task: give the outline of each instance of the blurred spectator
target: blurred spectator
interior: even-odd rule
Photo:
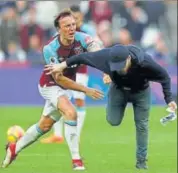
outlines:
[[[158,27],[160,17],[164,15],[165,10],[164,1],[140,1],[142,6],[142,7],[147,14],[148,16],[148,22],[149,26],[151,24],[156,24]]]
[[[26,51],[30,50],[29,49],[29,37],[33,35],[38,35],[38,36],[40,40],[40,47],[43,43],[44,39],[44,31],[40,26],[40,25],[36,23],[36,9],[33,7],[31,7],[28,11],[28,24],[23,25],[21,26],[20,35],[20,39],[22,48]]]
[[[109,1],[110,6],[112,10],[113,15],[114,15],[119,13],[121,6],[122,8],[122,3],[124,2],[121,1]]]
[[[104,21],[100,22],[97,26],[97,29],[98,35],[100,39],[103,43],[104,46],[107,47],[108,47],[113,45],[112,32],[110,25],[111,27],[111,25],[109,21]]]
[[[70,8],[73,13],[74,18],[75,16],[76,24],[76,30],[80,32],[84,32],[88,34],[93,37],[96,37],[96,32],[95,28],[90,24],[89,26],[88,24],[84,22],[84,15],[81,11],[80,6],[76,5],[72,5]]]
[[[5,60],[5,56],[4,52],[0,49],[0,63],[4,62]]]
[[[119,43],[122,44],[126,45],[130,44],[134,44],[130,33],[127,29],[123,28],[121,29],[120,30],[118,35],[119,37]]]
[[[106,1],[90,1],[90,2],[89,6],[90,4],[91,14],[92,20],[97,24],[98,24],[103,21],[106,21],[107,20],[111,22],[112,20],[112,13],[111,8],[108,1],[104,0]]]
[[[17,50],[19,48],[19,39],[22,48],[27,52],[29,61],[37,63],[43,63],[43,58],[41,57],[40,48],[49,38],[55,34],[55,29],[53,26],[53,19],[61,10],[75,4],[80,5],[82,11],[85,15],[84,22],[89,21],[89,25],[94,24],[96,27],[98,35],[103,42],[105,47],[107,47],[119,42],[123,44],[128,44],[132,43],[141,45],[143,48],[147,49],[149,53],[153,54],[156,59],[161,60],[165,59],[171,62],[173,58],[169,55],[170,50],[173,55],[177,55],[177,21],[174,16],[177,16],[177,1],[173,0],[157,1],[140,1],[136,0],[116,1],[109,1],[105,0],[101,1],[82,1],[76,0],[71,2],[67,1],[6,1],[0,2],[0,47],[3,51],[0,51],[0,61],[4,61],[8,54],[8,43],[11,41],[16,43]],[[163,35],[160,41],[158,38],[160,31]],[[39,62],[35,61],[39,59]]]
[[[84,15],[88,12],[89,8],[89,1],[81,1],[80,3],[80,7],[81,11]]]
[[[36,13],[37,11],[36,15],[37,23],[44,29],[45,33],[45,41],[49,40],[51,36],[53,36],[55,31],[53,26],[53,22],[54,18],[59,12],[59,7],[57,2],[55,1],[38,1],[40,2],[36,2],[35,8],[36,6]]]
[[[147,23],[147,18],[148,20],[146,13],[139,7],[134,7],[131,12],[131,20],[132,20],[129,27],[129,23],[128,26],[128,30],[129,28],[132,35],[133,39],[133,40],[138,42],[139,41],[141,40],[143,33],[143,32],[145,28]]]
[[[119,13],[123,22],[122,24],[123,26],[121,27],[127,28],[131,34],[133,40],[139,42],[142,37],[143,33],[144,30],[147,25],[148,18],[147,15],[144,10],[137,6],[137,1],[127,0],[129,1],[123,1],[121,7],[119,9]]]
[[[0,13],[4,11],[5,9],[10,8],[14,8],[15,6],[15,2],[13,1],[0,1]]]
[[[137,6],[138,1],[137,0],[135,1],[131,0],[128,0],[123,2],[124,4],[124,6],[126,10],[130,10],[135,7]]]
[[[10,41],[8,45],[8,54],[7,59],[8,61],[17,62],[25,62],[26,60],[26,54],[15,42],[11,41]]]
[[[29,2],[25,1],[16,1],[16,7],[18,12],[20,16],[24,15],[27,11],[29,7]]]
[[[59,1],[38,1],[35,3],[36,13],[37,11],[36,15],[37,23],[43,28],[45,33],[44,32],[45,38],[45,42],[49,40],[54,35],[56,31],[53,25],[53,21],[54,19],[58,14],[61,11],[65,8],[69,8],[72,4],[78,4],[81,2],[76,0],[74,1]]]
[[[3,13],[2,20],[0,26],[0,46],[5,53],[6,54],[7,54],[7,50],[8,44],[10,41],[10,40],[16,42],[18,45],[19,41],[19,32],[18,30],[19,26],[18,19],[15,8],[8,8],[3,11]]]
[[[147,27],[144,31],[144,33],[140,43],[141,43],[142,47],[146,49],[147,48],[154,45],[157,37],[158,37],[158,36],[160,32],[158,29],[159,28],[151,27]]]
[[[168,24],[166,27],[165,34],[168,38],[169,48],[175,55],[177,52],[177,1],[173,0],[167,0],[165,1],[166,7],[165,18],[163,19],[166,19],[165,25]]]
[[[40,48],[40,40],[38,36],[39,35],[34,35],[30,36],[29,42],[30,48],[28,52],[27,53],[27,58],[30,63],[35,64],[43,64],[44,60],[43,62],[43,57],[42,52]]]
[[[163,65],[167,65],[167,61],[168,63],[171,59],[170,60],[171,56],[170,55],[167,47],[164,40],[163,39],[161,34],[159,34],[156,38],[154,43],[152,47],[147,50],[147,53],[151,55],[153,59],[157,61],[159,64]]]

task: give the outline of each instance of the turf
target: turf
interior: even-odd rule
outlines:
[[[162,116],[166,115],[165,108],[159,107],[153,107],[151,111],[150,120],[150,133],[148,163],[149,167],[149,171],[139,171],[135,169],[135,130],[133,118],[133,113],[131,108],[127,109],[124,119],[120,127],[112,127],[105,121],[105,111],[104,107],[93,107],[87,109],[88,114],[82,135],[81,144],[81,152],[85,162],[87,169],[84,173],[137,173],[141,172],[152,173],[177,173],[177,125],[176,120],[166,126],[162,126],[159,121]],[[0,173],[73,173],[71,166],[71,161],[69,152],[66,144],[42,144],[37,142],[23,151],[12,165],[6,169],[0,169]],[[16,124],[21,126],[26,129],[40,118],[42,108],[34,107],[0,107],[0,162],[3,158],[5,153],[4,149],[4,145],[6,142],[6,132],[8,127]]]

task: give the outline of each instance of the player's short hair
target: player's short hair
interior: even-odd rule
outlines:
[[[59,21],[61,19],[68,16],[73,16],[72,11],[68,8],[66,9],[65,9],[57,15],[54,21],[54,24],[55,28],[60,28]]]
[[[72,12],[81,12],[79,5],[72,5],[70,8]]]

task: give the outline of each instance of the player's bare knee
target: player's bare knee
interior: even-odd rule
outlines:
[[[68,98],[66,96],[62,96],[57,99],[59,99],[58,102],[58,108],[62,114],[64,116],[65,120],[77,120],[77,114],[75,108]]]
[[[44,116],[40,119],[39,124],[39,128],[45,133],[49,131],[52,127],[55,122],[54,120],[47,116],[46,117]]]
[[[77,114],[75,109],[69,109],[65,111],[64,115],[66,120],[77,120]]]
[[[81,99],[76,99],[75,101],[75,105],[78,107],[84,107],[85,105],[85,101]]]

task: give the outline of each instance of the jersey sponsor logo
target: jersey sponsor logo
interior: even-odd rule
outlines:
[[[85,42],[87,45],[91,43],[92,41],[93,43],[93,40],[91,36],[87,36],[85,39]]]
[[[79,47],[75,47],[74,50],[75,54],[78,54],[76,55],[83,53],[84,52],[82,47],[80,45]]]

